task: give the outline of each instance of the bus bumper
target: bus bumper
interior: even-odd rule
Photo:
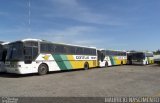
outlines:
[[[17,62],[19,63],[13,62],[6,62],[5,65],[7,74],[8,73],[22,74],[24,74],[37,73],[38,71],[36,66],[28,65],[29,64],[25,65],[24,62]]]
[[[9,73],[22,74],[19,70],[20,69],[16,68],[6,67],[6,72]]]
[[[139,65],[144,65],[144,62],[137,62],[133,61],[135,62],[132,61],[132,64]]]
[[[0,72],[6,72],[6,69],[4,63],[0,63]]]
[[[16,67],[18,68],[12,67],[6,67],[6,72],[9,73],[22,74],[28,74],[33,73],[35,72],[31,72],[26,69],[28,68],[24,68]]]

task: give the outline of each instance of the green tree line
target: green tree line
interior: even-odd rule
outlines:
[[[160,55],[160,49],[158,49],[158,50],[153,52],[155,56],[156,55]]]

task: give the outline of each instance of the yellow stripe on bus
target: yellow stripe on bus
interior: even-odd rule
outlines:
[[[73,68],[71,69],[79,69],[84,68],[85,61],[86,62],[88,62],[90,68],[91,67],[96,67],[97,65],[97,64],[96,60],[75,60],[73,56],[74,55],[67,55],[67,57],[69,61]]]

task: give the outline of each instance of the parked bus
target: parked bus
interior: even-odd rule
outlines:
[[[160,55],[154,55],[154,63],[156,64],[160,64]]]
[[[9,43],[7,52],[6,63],[6,68],[7,72],[11,73],[24,74],[33,73],[37,73],[41,75],[47,74],[50,71],[73,70],[71,69],[87,69],[95,67],[97,67],[97,49],[93,47],[86,47],[73,45],[67,44],[62,44],[49,42],[44,40],[32,39],[25,39],[23,40],[17,41],[10,43]]]
[[[99,50],[98,53],[98,57],[99,65],[100,67],[104,67],[118,65],[122,65],[127,63],[127,55],[125,51],[120,51],[116,50],[118,51],[114,50]]]
[[[152,52],[129,52],[128,55],[128,63],[131,64],[139,64],[144,65],[153,64],[154,63],[154,59],[153,54]]]
[[[5,43],[1,43],[0,46],[0,72],[5,72],[5,63],[4,65],[7,53],[7,46],[8,42],[3,42]]]

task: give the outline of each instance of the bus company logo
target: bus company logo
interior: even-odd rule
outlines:
[[[50,55],[46,55],[42,57],[45,59],[43,60],[49,60]]]
[[[76,56],[76,59],[79,60],[84,60],[89,59],[89,56]]]
[[[91,57],[92,60],[95,60],[97,58],[95,57]]]
[[[76,56],[76,60],[95,60],[96,58],[97,57],[91,56]]]

